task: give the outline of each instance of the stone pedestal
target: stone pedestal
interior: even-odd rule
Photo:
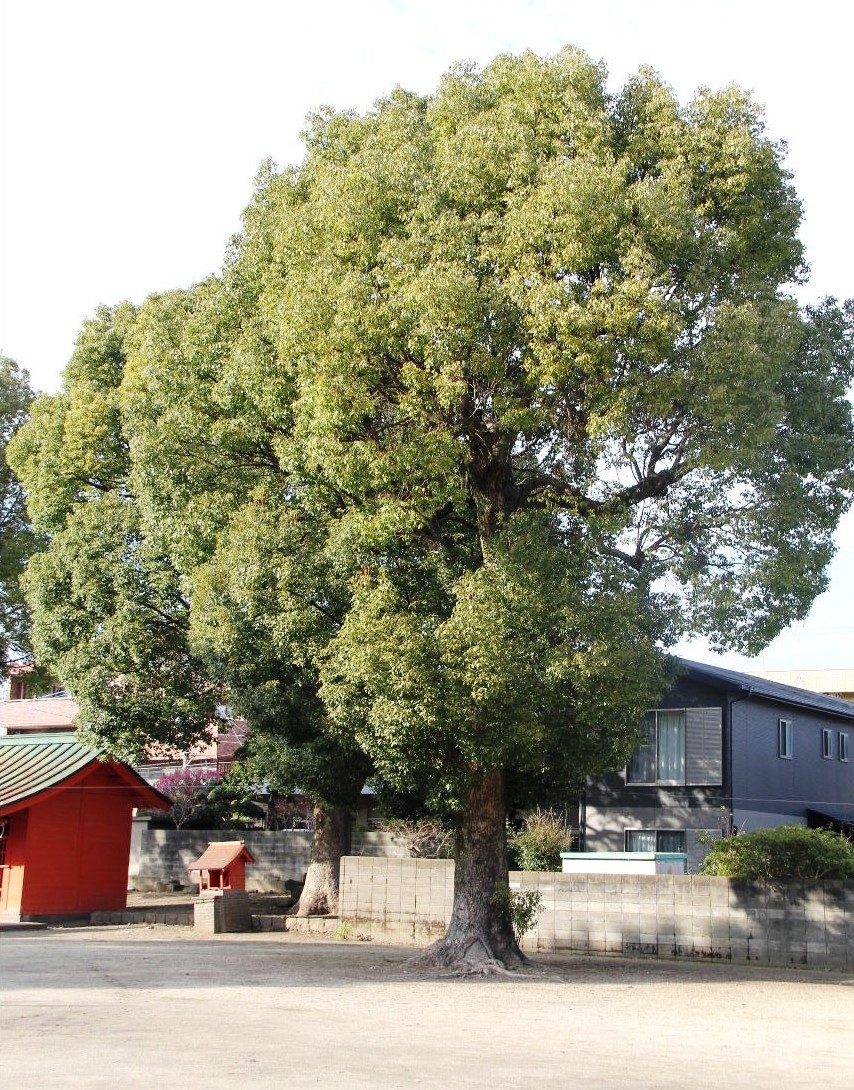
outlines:
[[[251,931],[251,917],[249,895],[244,891],[212,890],[203,892],[194,902],[194,929],[211,934]]]

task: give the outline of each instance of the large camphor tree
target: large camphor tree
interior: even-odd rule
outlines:
[[[631,726],[666,683],[663,649],[679,634],[706,635],[715,646],[755,651],[806,610],[824,585],[833,529],[850,500],[853,422],[845,393],[852,376],[852,310],[829,303],[801,311],[787,291],[806,275],[797,232],[801,210],[777,147],[764,134],[761,111],[740,89],[701,93],[686,107],[648,70],[613,97],[605,91],[605,71],[574,50],[553,57],[501,57],[484,71],[452,70],[431,98],[395,91],[366,116],[328,111],[312,118],[302,165],[262,179],[252,217],[265,225],[256,314],[270,352],[244,356],[237,381],[275,438],[276,456],[305,492],[326,497],[314,526],[333,569],[345,558],[353,570],[350,599],[333,636],[317,652],[322,699],[333,722],[371,757],[384,779],[432,783],[458,806],[455,901],[448,933],[427,955],[439,964],[519,964],[520,954],[493,890],[506,880],[504,829],[506,772],[583,774],[620,765],[636,740]]]
[[[133,468],[131,478],[146,526],[174,562],[192,606],[188,641],[227,701],[251,728],[242,757],[248,772],[281,793],[300,789],[313,803],[312,855],[297,912],[302,915],[337,911],[340,857],[350,851],[352,820],[372,764],[352,738],[330,730],[329,717],[319,695],[318,655],[340,626],[349,597],[350,566],[334,564],[324,555],[326,514],[331,501],[321,488],[309,489],[281,448],[287,429],[264,408],[265,386],[246,382],[247,373],[265,376],[276,364],[259,312],[260,269],[266,261],[265,231],[248,210],[245,230],[222,275],[187,291],[149,298],[139,312],[122,390],[123,414]]]
[[[801,311],[788,293],[804,276],[797,197],[756,105],[739,89],[702,93],[683,107],[653,73],[644,70],[616,96],[605,92],[605,71],[574,50],[553,57],[501,57],[485,70],[454,69],[429,98],[396,91],[365,116],[325,111],[310,120],[304,163],[283,172],[265,168],[222,275],[186,293],[149,300],[137,315],[120,391],[132,493],[144,528],[180,576],[193,652],[246,686],[246,705],[269,698],[368,760],[385,783],[421,792],[457,813],[455,902],[448,933],[425,955],[437,964],[514,967],[522,959],[495,888],[506,884],[505,819],[507,784],[567,785],[624,763],[636,740],[636,723],[668,682],[666,649],[681,633],[704,634],[717,646],[755,651],[806,610],[824,584],[834,528],[851,499],[853,428],[845,393],[852,379],[852,308],[829,301]]]
[[[353,743],[323,730],[325,719],[308,653],[317,627],[330,621],[315,611],[286,625],[274,593],[280,558],[289,541],[285,520],[267,517],[257,496],[276,469],[265,435],[242,416],[239,402],[219,399],[210,376],[217,367],[216,329],[232,330],[234,313],[252,313],[251,308],[223,305],[228,291],[240,296],[234,279],[148,300],[141,312],[127,304],[103,309],[84,326],[57,395],[40,397],[10,448],[10,457],[27,486],[30,515],[42,534],[42,549],[32,558],[25,582],[34,617],[34,639],[40,662],[48,663],[79,702],[78,725],[97,746],[126,759],[139,759],[151,743],[186,749],[208,736],[220,703],[228,703],[251,722],[248,762],[258,778],[284,791],[301,787],[314,801],[315,835],[300,913],[336,911],[340,854],[349,850],[350,817],[371,766]],[[188,347],[199,321],[205,325],[204,371]],[[281,659],[270,631],[270,617],[278,634],[288,630],[295,655]],[[157,384],[140,393],[141,374],[157,345]]]

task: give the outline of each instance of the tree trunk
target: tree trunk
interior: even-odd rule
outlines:
[[[454,899],[451,919],[445,936],[425,951],[422,959],[429,964],[451,967],[471,972],[488,972],[517,968],[527,961],[518,946],[509,920],[493,901],[497,884],[506,888],[508,876],[507,869],[503,772],[475,773],[470,785],[456,843]]]
[[[298,916],[321,915],[335,915],[338,911],[340,862],[342,855],[348,854],[351,846],[352,818],[349,809],[342,807],[327,807],[316,803],[313,810],[314,830],[312,840],[310,860],[301,897],[293,913]]]

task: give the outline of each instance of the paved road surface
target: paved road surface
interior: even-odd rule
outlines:
[[[704,964],[561,957],[538,962],[539,969],[520,978],[454,979],[414,971],[407,963],[412,949],[357,943],[315,942],[278,933],[201,937],[188,928],[136,927],[64,929],[0,935],[0,1078],[4,1090],[153,1090],[219,1090],[223,1088],[355,1090],[569,1088],[573,1090],[799,1090],[851,1090],[854,1085],[854,980],[835,974]]]

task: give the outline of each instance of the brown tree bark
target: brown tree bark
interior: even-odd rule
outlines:
[[[343,807],[328,807],[315,802],[313,814],[314,826],[310,859],[302,894],[293,914],[298,916],[321,915],[335,915],[338,911],[340,864],[341,857],[350,852],[352,829],[352,816],[349,810]]]
[[[502,772],[476,773],[472,778],[457,838],[455,857],[454,901],[451,918],[446,935],[423,953],[425,963],[474,972],[486,972],[513,969],[525,964],[527,960],[519,949],[510,922],[493,902],[496,885],[506,886],[508,874],[506,853],[504,779]]]

